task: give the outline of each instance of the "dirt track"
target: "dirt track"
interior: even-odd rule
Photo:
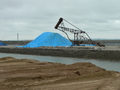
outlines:
[[[107,71],[104,69],[98,67],[90,63],[77,63],[70,65],[61,64],[57,63],[46,62],[42,62],[34,60],[21,59],[17,59],[10,57],[0,58],[0,90],[120,90],[120,73],[111,71]]]

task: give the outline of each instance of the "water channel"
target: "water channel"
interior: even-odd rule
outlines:
[[[120,72],[120,61],[115,61],[111,60],[113,61],[103,60],[89,59],[75,58],[61,57],[46,56],[31,55],[16,54],[1,53],[0,54],[0,58],[5,57],[13,57],[19,59],[32,59],[40,61],[51,62],[59,63],[66,64],[71,64],[79,62],[91,62],[91,63],[96,65],[97,66],[98,66],[107,70],[117,71]]]

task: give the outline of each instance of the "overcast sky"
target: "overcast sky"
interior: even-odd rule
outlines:
[[[62,34],[64,36],[65,36],[63,33],[55,29],[54,28],[54,27],[59,19],[61,17],[67,20],[79,28],[88,33],[91,38],[94,39],[120,39],[120,0],[0,0],[0,40],[17,40],[17,32],[19,36],[19,40],[29,40],[34,39],[38,36],[44,32],[54,32]]]

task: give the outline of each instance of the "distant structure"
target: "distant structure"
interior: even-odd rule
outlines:
[[[91,44],[100,46],[100,44],[101,43],[97,42],[92,41],[92,40],[88,34],[84,31],[80,29],[66,20],[62,18],[61,17],[57,23],[54,28],[59,30],[65,33],[66,34],[68,39],[73,42],[74,45],[78,45],[78,46],[82,44],[82,45],[85,44]],[[74,34],[74,41],[70,39],[68,34],[66,33],[69,32]],[[73,26],[75,29],[70,28],[66,27],[65,28],[64,22],[65,22]]]

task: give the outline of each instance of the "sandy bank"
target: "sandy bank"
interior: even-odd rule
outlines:
[[[42,62],[34,60],[22,59],[17,59],[10,57],[6,57],[4,58],[0,58],[0,90],[119,90],[120,88],[120,73],[115,72],[111,71],[107,71],[90,63],[77,63],[69,65],[62,64],[56,63],[46,62]]]

